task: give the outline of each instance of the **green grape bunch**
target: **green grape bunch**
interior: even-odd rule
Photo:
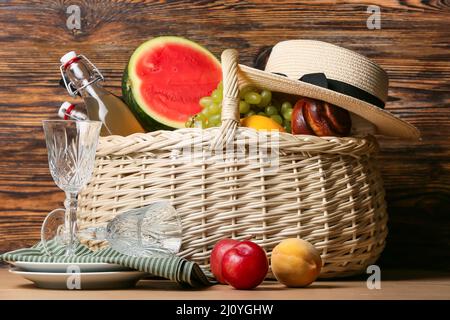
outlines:
[[[258,89],[251,86],[246,86],[240,90],[239,99],[239,110],[241,118],[258,114],[270,118],[282,126],[289,134],[291,131],[291,122],[293,106],[288,100],[281,103],[273,97],[272,92],[266,89]],[[198,101],[203,110],[194,116],[190,117],[186,123],[186,127],[197,128],[207,128],[221,126],[221,118],[223,94],[223,84],[221,81],[217,88],[212,92],[210,96],[203,97]]]

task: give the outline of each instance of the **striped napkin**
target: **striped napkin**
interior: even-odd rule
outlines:
[[[44,249],[43,244],[40,242],[30,248],[21,249],[13,251],[0,255],[0,261],[11,262],[21,261],[26,262],[59,263],[106,263],[117,264],[126,267],[144,272],[173,281],[182,285],[195,288],[208,286],[213,284],[202,271],[198,264],[176,256],[158,257],[135,257],[122,254],[109,247],[94,252],[84,245],[79,244],[73,256],[64,256],[65,248],[53,242],[48,243],[47,247],[51,255],[47,254]]]

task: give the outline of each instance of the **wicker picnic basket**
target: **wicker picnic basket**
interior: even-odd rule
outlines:
[[[79,225],[81,229],[94,226],[103,226],[115,216],[129,209],[147,205],[158,199],[169,199],[180,215],[183,227],[182,247],[179,255],[198,263],[203,269],[208,270],[211,249],[218,240],[229,237],[244,239],[250,236],[270,254],[272,248],[285,238],[298,237],[311,242],[320,251],[324,263],[320,278],[351,275],[364,272],[366,267],[376,261],[385,246],[387,216],[382,181],[373,156],[379,150],[375,138],[338,137],[321,137],[257,131],[239,126],[238,97],[239,89],[250,83],[255,86],[262,85],[242,76],[236,50],[225,50],[222,56],[224,95],[221,127],[206,129],[191,128],[135,134],[127,137],[115,136],[102,137],[99,143],[93,177],[79,197]],[[268,148],[277,155],[276,166],[266,161]],[[91,248],[95,249],[108,244],[98,241],[85,241]],[[255,140],[259,142],[259,149],[253,148]],[[185,152],[194,149],[198,152]]]

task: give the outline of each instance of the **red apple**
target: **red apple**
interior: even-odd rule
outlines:
[[[222,259],[222,275],[224,280],[235,288],[238,289],[251,289],[256,287],[263,281],[267,274],[269,265],[266,253],[260,246],[253,242],[246,240],[240,242],[225,252]]]
[[[224,254],[235,245],[239,243],[239,240],[229,239],[223,239],[218,241],[211,252],[210,263],[211,270],[217,280],[218,281],[223,284],[227,284],[223,278],[222,273],[222,259]]]

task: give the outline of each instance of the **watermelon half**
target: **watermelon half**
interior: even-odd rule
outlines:
[[[209,96],[218,85],[222,78],[221,65],[217,58],[205,48],[194,42],[187,39],[173,36],[165,36],[152,39],[140,45],[133,53],[124,72],[122,83],[122,91],[124,99],[146,130],[151,131],[163,129],[183,128],[189,117],[201,111],[199,99],[205,96]]]

